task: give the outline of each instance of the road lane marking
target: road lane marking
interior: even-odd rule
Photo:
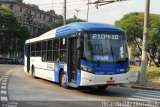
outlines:
[[[7,85],[9,76],[13,73],[14,69],[15,70],[17,69],[13,68],[9,70],[4,74],[3,73],[2,77],[0,77],[0,81],[2,81],[1,84],[1,91],[0,98],[1,96],[1,101],[8,101],[8,96],[7,89]]]
[[[133,95],[132,97],[135,98],[139,98],[147,100],[154,100],[152,101],[156,100],[154,101],[160,101],[160,99],[158,98],[147,97],[146,95],[146,97],[142,96]]]
[[[2,83],[3,82],[7,82],[8,81],[3,79]]]
[[[9,78],[4,77],[3,80],[7,80]]]
[[[5,86],[1,86],[1,89],[7,89],[7,87]]]
[[[1,101],[8,101],[8,98],[5,96],[1,96]]]
[[[139,101],[148,101],[150,100],[146,100],[138,98],[128,98],[128,100]]]
[[[158,98],[145,97],[139,96],[133,96],[129,98],[126,99],[130,100],[141,101],[160,101],[160,99]]]
[[[136,92],[139,93],[146,94],[155,95],[159,95],[160,97],[160,92],[153,93],[151,92],[152,93],[148,92]]]
[[[7,94],[6,89],[5,91],[1,91],[1,94]]]
[[[141,90],[138,92],[142,92],[153,93],[160,93],[159,91],[151,91],[145,90]]]
[[[7,85],[7,83],[2,82],[2,85]]]
[[[154,94],[147,94],[141,93],[137,93],[134,95],[141,96],[146,96],[153,97],[160,98],[160,95]]]
[[[6,78],[8,78],[8,75],[5,75]]]

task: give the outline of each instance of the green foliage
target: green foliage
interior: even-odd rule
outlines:
[[[133,45],[133,42],[134,44],[137,40],[137,38],[138,38],[142,39],[143,31],[143,19],[144,21],[143,17],[144,17],[142,13],[140,13],[134,12],[136,13],[131,13],[126,15],[120,20],[115,22],[116,26],[117,26],[125,30],[128,37],[128,39],[129,45]]]
[[[158,67],[147,67],[147,78],[152,81],[153,80],[159,79],[160,77],[160,68]],[[141,70],[140,66],[131,66],[131,69],[129,70],[134,71],[141,71]]]
[[[13,54],[15,54],[21,51],[22,52],[23,52],[24,42],[28,37],[29,36],[29,32],[28,32],[27,28],[20,26],[20,25],[17,20],[13,13],[14,12],[12,12],[8,9],[0,8],[0,54],[6,54],[10,53],[10,55]]]
[[[120,20],[115,22],[116,26],[117,26],[125,30],[128,38],[129,45],[135,47],[137,47],[138,51],[139,53],[140,51],[139,55],[141,55],[142,48],[141,50],[142,45],[143,33],[144,19],[144,15],[143,13],[133,12],[135,13],[130,13],[126,15],[124,15],[124,17]],[[149,26],[150,30],[149,28],[148,46],[148,47],[149,56],[148,56],[153,62],[156,56],[156,52],[160,51],[160,15],[152,14],[150,14]],[[135,52],[135,50],[133,54],[137,54]]]
[[[86,22],[86,20],[83,20],[78,18],[78,19],[75,17],[71,18],[66,20],[66,24],[72,23],[75,22]],[[63,24],[63,18],[60,19],[62,20],[57,21],[55,25],[56,25],[56,27],[62,26]]]
[[[38,35],[36,36],[38,36],[47,32],[52,29],[49,28],[51,27],[43,27],[45,28],[40,28],[38,31]]]
[[[140,53],[136,48],[137,47],[132,46],[131,49],[131,53],[132,51],[131,55],[135,57],[139,57]]]
[[[67,24],[75,22],[86,22],[86,20],[79,19],[79,18],[74,17],[69,19],[66,21]]]

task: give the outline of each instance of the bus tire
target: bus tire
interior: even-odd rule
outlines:
[[[32,77],[35,78],[36,78],[35,73],[35,68],[33,64],[32,67]]]
[[[67,79],[65,73],[62,71],[60,75],[60,86],[67,89],[68,88],[67,83]]]

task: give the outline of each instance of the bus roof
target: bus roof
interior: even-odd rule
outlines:
[[[26,43],[33,42],[37,41],[51,38],[55,37],[59,37],[72,34],[82,31],[110,31],[123,32],[123,30],[115,26],[108,24],[97,23],[85,22],[75,22],[77,23],[73,23],[62,26],[54,29],[46,33],[45,33],[38,37],[31,39],[27,40]]]
[[[56,32],[56,36],[60,36],[72,34],[80,31],[123,31],[123,30],[112,25],[99,23],[84,22],[76,22],[78,23],[73,23],[62,26],[57,28]]]

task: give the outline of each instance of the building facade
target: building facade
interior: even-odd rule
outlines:
[[[0,7],[10,9],[15,15],[18,21],[22,26],[26,26],[30,32],[30,38],[32,38],[38,36],[39,36],[39,32],[41,32],[43,30],[47,29],[51,29],[55,28],[55,21],[56,15],[54,11],[55,10],[51,10],[47,12],[46,12],[42,10],[40,10],[38,6],[32,4],[28,4],[22,3],[22,0],[0,0]]]

